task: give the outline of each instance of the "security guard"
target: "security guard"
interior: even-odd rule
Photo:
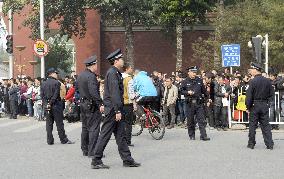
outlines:
[[[94,169],[107,169],[110,167],[103,164],[102,160],[104,150],[113,132],[114,134],[118,148],[119,153],[123,162],[123,166],[128,167],[138,167],[142,164],[135,162],[131,155],[126,139],[125,134],[125,130],[126,120],[124,119],[123,108],[123,83],[121,71],[124,64],[122,52],[118,49],[107,57],[107,59],[112,65],[106,73],[104,91],[104,111],[106,116],[104,120],[98,141],[96,145],[95,151],[95,155],[90,166]]]
[[[41,95],[43,102],[44,107],[47,115],[46,118],[47,143],[49,145],[53,145],[54,143],[54,139],[52,134],[53,126],[54,121],[55,121],[57,128],[59,137],[62,144],[72,144],[75,142],[71,142],[67,137],[65,133],[63,119],[64,119],[63,112],[63,103],[61,102],[60,95],[60,83],[58,80],[58,72],[53,68],[51,68],[47,70],[47,74],[48,76],[46,80],[42,83],[41,88]]]
[[[78,76],[77,81],[77,85],[79,89],[80,101],[80,105],[81,115],[80,115],[82,122],[81,144],[81,148],[84,156],[88,156],[90,157],[94,156],[94,150],[96,145],[100,130],[100,125],[102,117],[101,112],[103,112],[103,103],[99,93],[99,84],[97,80],[97,75],[94,73],[97,72],[97,56],[92,56],[85,61],[86,69]]]
[[[182,82],[181,87],[181,92],[186,98],[188,107],[187,108],[187,119],[188,133],[190,140],[195,140],[195,117],[198,124],[200,132],[200,140],[207,141],[211,139],[207,137],[205,126],[206,128],[206,122],[204,112],[204,108],[205,98],[209,98],[205,87],[201,78],[196,77],[197,70],[198,70],[196,66],[192,67],[188,68],[188,77]]]
[[[249,119],[249,139],[247,147],[253,150],[256,143],[255,139],[257,124],[260,123],[261,128],[265,144],[267,147],[267,149],[273,150],[274,143],[272,137],[271,127],[269,123],[269,101],[274,95],[274,90],[270,80],[266,78],[261,75],[262,68],[261,65],[252,62],[250,67],[249,72],[254,78],[250,81],[248,89],[246,93],[246,104],[250,118]]]

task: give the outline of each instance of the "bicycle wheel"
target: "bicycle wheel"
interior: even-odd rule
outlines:
[[[154,139],[157,140],[161,140],[163,137],[165,133],[165,124],[164,120],[161,115],[157,112],[156,111],[152,111],[151,120],[148,120],[151,122],[151,126],[153,127],[149,127],[149,132]]]
[[[132,128],[132,136],[138,136],[142,133],[144,124],[144,120],[140,117],[140,119],[136,114],[135,116],[135,120],[133,121]]]

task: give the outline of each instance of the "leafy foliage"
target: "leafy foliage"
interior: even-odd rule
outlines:
[[[60,41],[60,38],[56,38],[54,42],[50,46],[50,51],[46,57],[45,56],[45,61],[46,69],[53,67],[60,69],[67,73],[70,73],[71,71],[72,62],[71,57],[71,50],[68,50],[65,44]]]
[[[213,0],[156,0],[156,5],[154,5],[155,13],[158,19],[159,23],[163,25],[166,32],[173,32],[175,29],[176,25],[176,21],[179,20],[181,21],[182,25],[190,25],[194,23],[204,23],[206,19],[206,12],[211,10],[214,5],[215,5],[215,1]]]
[[[54,20],[60,27],[60,35],[67,35],[70,37],[73,35],[77,36],[84,37],[86,29],[86,12],[85,12],[87,4],[87,0],[44,0],[44,6],[45,10],[44,12],[45,22],[45,26],[47,33],[49,29],[49,23]],[[33,31],[32,37],[37,39],[40,35],[39,30],[39,0],[6,0],[4,4],[4,13],[8,14],[7,13],[11,7],[14,13],[21,13],[21,10],[27,5],[31,6],[30,12],[24,22],[24,25],[30,27]]]
[[[212,54],[207,54],[209,45],[212,50],[210,51],[216,52],[217,57],[216,64],[220,65],[221,57],[220,45],[225,44],[236,43],[241,44],[241,69],[245,70],[249,64],[253,59],[251,52],[252,50],[247,47],[247,44],[251,37],[259,34],[263,36],[268,33],[269,35],[269,65],[279,70],[284,69],[284,5],[281,0],[244,0],[233,5],[218,9],[219,14],[214,23],[216,30],[209,39],[205,39],[201,41],[198,41],[193,45],[200,48],[194,48],[194,55],[195,59],[204,60],[203,63],[209,63],[213,61],[214,57]]]

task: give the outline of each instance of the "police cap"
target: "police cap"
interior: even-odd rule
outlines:
[[[52,67],[53,68],[49,68],[46,73],[48,74],[46,75],[49,75],[53,73],[59,74],[57,73],[59,73],[56,69]]]
[[[84,64],[87,66],[89,66],[93,65],[97,63],[97,57],[98,56],[94,55],[90,57],[86,60],[85,60]]]
[[[250,69],[256,69],[258,71],[262,71],[263,69],[261,65],[253,62],[251,62],[250,67]]]
[[[114,62],[115,60],[123,57],[123,55],[121,49],[118,49],[116,50],[109,55],[106,59],[107,60],[110,62]]]
[[[197,72],[198,71],[198,67],[196,66],[192,66],[186,69],[190,72]]]

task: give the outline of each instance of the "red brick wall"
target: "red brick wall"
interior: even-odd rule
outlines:
[[[14,17],[14,29],[13,27],[14,35],[14,77],[20,74],[16,65],[25,65],[25,67],[22,74],[28,75],[29,76],[33,76],[33,67],[28,61],[34,61],[33,49],[33,45],[34,41],[29,38],[31,31],[29,28],[23,26],[22,24],[27,15],[29,11],[28,6],[19,14],[14,14],[13,19]],[[87,31],[85,37],[81,39],[78,37],[71,38],[74,40],[76,51],[76,69],[78,73],[84,69],[84,65],[83,63],[85,59],[95,54],[100,58],[100,17],[96,11],[91,10],[87,12],[87,17],[86,15],[87,23]],[[19,45],[27,47],[24,51],[21,52],[21,61],[20,59],[20,55],[19,51],[15,49],[15,46],[19,46]],[[58,27],[57,23],[52,23],[50,26],[51,29],[57,29]],[[8,29],[8,22],[6,16],[5,21]],[[37,77],[37,75],[34,76]]]
[[[167,39],[163,33],[159,31],[138,31],[133,34],[135,35],[134,42],[134,48],[135,67],[150,72],[156,70],[168,73],[175,71],[176,57],[175,42]],[[125,52],[125,46],[124,44],[125,40],[125,36],[124,32],[111,32],[102,32],[101,41],[101,58],[103,59],[111,52],[117,48],[122,48]],[[191,65],[199,65],[191,63],[192,53],[193,53],[191,45],[199,36],[206,37],[209,35],[209,31],[185,31],[183,41],[183,69],[184,69]],[[101,65],[101,73],[104,74],[109,66],[108,62],[104,60]]]

